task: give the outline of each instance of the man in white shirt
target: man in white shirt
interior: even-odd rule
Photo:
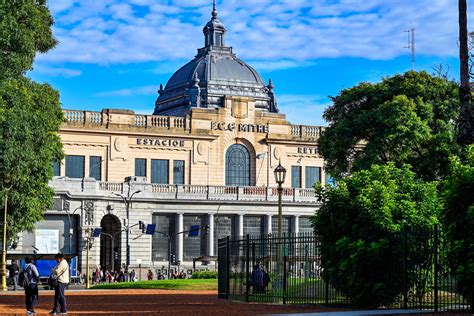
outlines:
[[[67,314],[66,301],[64,292],[66,287],[69,282],[69,266],[62,253],[57,253],[55,256],[55,260],[57,261],[57,265],[54,267],[53,272],[54,277],[56,277],[58,281],[58,285],[55,288],[54,306],[50,314],[63,314],[61,315]]]

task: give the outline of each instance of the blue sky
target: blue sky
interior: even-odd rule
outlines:
[[[386,76],[411,70],[411,56],[407,44],[407,30],[412,24],[416,31],[416,70],[425,70],[433,74],[433,66],[443,64],[451,78],[458,79],[458,46],[457,1],[451,0],[217,0],[219,16],[228,29],[226,44],[233,47],[237,56],[256,68],[266,82],[272,77],[280,109],[292,124],[326,125],[321,115],[330,103],[328,96],[336,96],[341,89],[350,87],[362,81],[375,82]],[[194,57],[196,49],[203,46],[202,28],[211,16],[212,0],[49,0],[49,5],[55,19],[54,33],[60,43],[54,50],[38,57],[30,76],[35,80],[52,84],[60,92],[62,108],[100,111],[104,108],[121,108],[133,110],[137,113],[152,114],[159,84],[165,84],[174,71]]]

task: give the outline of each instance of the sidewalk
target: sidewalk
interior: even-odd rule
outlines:
[[[307,313],[275,314],[271,315],[278,316],[352,316],[375,315],[389,315],[412,314],[420,314],[433,313],[433,310],[403,309],[398,309],[394,310],[361,310],[338,312],[333,312],[311,313]]]

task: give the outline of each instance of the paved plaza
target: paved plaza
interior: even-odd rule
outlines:
[[[251,304],[218,300],[216,291],[184,291],[162,290],[70,290],[66,292],[69,315],[193,315],[197,316],[212,315],[254,315],[321,312],[335,310],[314,306],[298,306],[258,304]],[[25,315],[23,291],[0,293],[0,315]],[[41,290],[39,304],[36,309],[39,315],[46,315],[51,309],[54,295],[53,291]]]

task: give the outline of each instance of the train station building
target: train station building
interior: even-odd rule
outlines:
[[[313,183],[327,181],[323,159],[317,155],[316,141],[323,127],[291,124],[279,110],[272,80],[264,81],[254,68],[238,58],[225,39],[227,30],[214,8],[210,21],[203,27],[203,47],[198,49],[195,57],[173,74],[165,86],[157,84],[158,94],[152,115],[139,114],[131,110],[105,109],[99,112],[79,110],[64,110],[65,120],[60,131],[65,154],[63,161],[54,164],[55,176],[49,185],[55,189],[54,206],[45,212],[45,220],[36,224],[34,232],[26,232],[19,236],[18,248],[8,253],[22,253],[50,254],[60,251],[77,260],[78,270],[85,271],[87,231],[101,227],[101,235],[93,240],[89,258],[91,270],[99,266],[114,270],[125,265],[129,244],[130,267],[156,270],[168,267],[168,234],[174,260],[183,269],[190,269],[194,264],[197,269],[214,268],[217,240],[224,237],[251,234],[270,234],[277,231],[277,193],[274,170],[279,163],[287,170],[283,193],[283,232],[288,233],[311,232],[310,218],[319,207],[314,196]],[[140,223],[155,224],[155,235],[143,234]],[[207,228],[195,237],[184,232],[197,225]]]

